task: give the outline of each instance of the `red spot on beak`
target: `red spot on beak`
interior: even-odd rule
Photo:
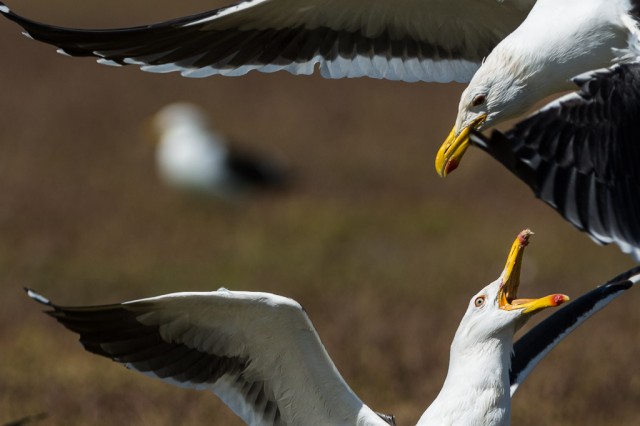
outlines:
[[[517,238],[522,246],[526,247],[529,243],[529,239],[532,234],[534,233],[529,230],[530,229],[525,229],[519,233]]]
[[[566,296],[558,294],[554,295],[552,300],[554,304],[554,306],[557,306],[562,304],[567,300]]]
[[[448,161],[445,167],[445,174],[448,174],[454,170],[458,167],[459,163],[457,160],[452,159]]]

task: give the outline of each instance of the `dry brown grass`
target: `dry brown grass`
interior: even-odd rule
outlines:
[[[470,150],[461,169],[445,181],[436,177],[432,166],[435,151],[452,124],[461,85],[407,84],[368,80],[333,81],[280,74],[197,80],[98,66],[93,61],[61,57],[50,47],[22,38],[16,26],[6,21],[0,22],[2,100],[0,104],[0,271],[3,298],[0,302],[0,423],[43,411],[50,414],[44,425],[154,425],[241,424],[210,393],[185,391],[129,372],[112,362],[84,353],[74,336],[40,313],[40,308],[24,296],[22,286],[32,287],[63,304],[93,304],[114,302],[175,291],[228,288],[267,291],[294,297],[305,306],[339,369],[361,397],[376,410],[397,414],[400,425],[413,424],[438,391],[446,373],[449,342],[470,296],[500,273],[511,239],[525,226],[538,232],[526,255],[522,293],[536,295],[556,291],[577,296],[633,264],[614,247],[599,247],[575,230],[482,152]],[[569,338],[541,364],[514,400],[514,425],[631,425],[639,422],[640,292],[631,291]],[[140,124],[163,104],[182,98],[205,105],[221,130],[253,146],[282,153],[296,170],[297,184],[286,196],[263,196],[240,208],[185,199],[161,186],[154,176],[151,145],[144,143]],[[211,7],[211,1],[171,2],[154,0],[112,1],[98,6],[64,0],[11,1],[9,5],[27,16],[62,25],[99,27],[138,24]]]

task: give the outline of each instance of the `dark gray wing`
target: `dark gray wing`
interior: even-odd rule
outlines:
[[[580,90],[552,102],[505,133],[494,131],[489,139],[478,133],[472,135],[471,142],[490,154],[530,187],[537,196],[559,212],[564,218],[602,244],[615,243],[625,252],[640,260],[640,64],[625,64],[587,74],[574,79]]]
[[[510,383],[512,396],[536,365],[562,340],[581,324],[625,291],[629,289],[640,280],[640,267],[636,267],[615,277],[606,283],[572,301],[549,317],[533,328],[515,343],[511,359]]]
[[[364,76],[407,81],[468,81],[482,61],[499,41],[512,32],[524,19],[536,0],[513,0],[506,2],[491,0],[416,0],[397,2],[385,0],[247,0],[231,6],[147,26],[107,30],[82,30],[57,27],[35,22],[15,14],[0,1],[0,13],[23,27],[27,35],[37,40],[57,46],[61,52],[73,56],[94,56],[100,58],[99,62],[111,65],[136,64],[146,71],[157,72],[177,71],[187,77],[203,77],[211,75],[242,75],[253,69],[265,72],[285,70],[295,74],[312,74],[318,67],[322,75],[329,78],[358,77]]]

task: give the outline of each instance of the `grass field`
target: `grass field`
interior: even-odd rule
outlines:
[[[6,20],[0,22],[0,121],[0,360],[0,424],[32,413],[47,412],[46,425],[240,425],[234,415],[210,393],[182,390],[130,372],[113,362],[85,353],[73,335],[41,313],[41,307],[26,298],[22,287],[31,287],[62,304],[103,304],[176,291],[228,289],[266,291],[293,297],[304,305],[339,370],[358,394],[374,410],[396,414],[399,426],[413,424],[437,393],[446,375],[449,345],[470,296],[500,274],[513,236],[526,226],[537,232],[525,256],[521,296],[562,292],[575,297],[634,264],[614,247],[599,247],[532,196],[529,190],[479,150],[470,149],[460,169],[444,181],[436,176],[432,163],[436,150],[453,123],[462,85],[407,84],[366,79],[329,81],[314,77],[254,73],[241,78],[188,79],[96,65],[93,60],[62,57],[52,48],[21,37],[19,28]],[[514,399],[512,420],[515,425],[628,425],[640,423],[640,291],[635,288],[572,335],[540,365]],[[295,184],[286,194],[263,196],[239,206],[186,198],[163,187],[153,172],[153,148],[143,132],[145,120],[165,103],[185,99],[204,105],[220,130],[254,148],[285,156],[295,173]],[[18,12],[49,23],[80,27],[108,27],[141,24],[210,8],[224,0],[176,2],[144,0],[81,3],[64,0],[6,0]]]

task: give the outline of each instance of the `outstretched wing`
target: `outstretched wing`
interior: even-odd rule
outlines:
[[[88,307],[60,307],[28,289],[29,297],[52,308],[48,313],[70,330],[79,334],[82,345],[90,352],[113,359],[129,368],[178,386],[211,390],[249,425],[356,424],[361,420],[371,425],[386,425],[385,421],[364,405],[343,380],[325,350],[313,326],[301,306],[291,299],[266,293],[232,292],[221,288],[218,292],[200,293],[177,293],[120,304]]]
[[[640,261],[640,149],[638,137],[640,133],[640,64],[626,64],[590,73],[573,79],[580,87],[580,91],[565,96],[549,104],[505,133],[494,131],[489,139],[478,133],[471,136],[472,143],[489,153],[531,188],[537,196],[555,209],[566,219],[579,229],[589,234],[595,241],[605,244],[613,242]]]
[[[533,328],[515,343],[511,359],[510,381],[511,385],[511,395],[513,396],[521,384],[540,361],[562,340],[576,328],[609,303],[640,280],[640,267],[636,267],[615,277],[603,285],[581,296],[557,311],[552,315]]]
[[[112,65],[136,64],[146,71],[159,72],[177,71],[187,77],[203,77],[216,74],[241,75],[255,69],[264,72],[283,70],[296,74],[312,74],[317,67],[326,78],[359,77],[363,76],[408,81],[468,81],[480,64],[498,42],[511,32],[524,20],[536,0],[404,0],[400,2],[385,0],[246,0],[231,6],[147,26],[107,30],[82,30],[56,27],[35,22],[15,14],[0,2],[0,13],[22,26],[30,37],[56,46],[64,53],[74,56],[97,56],[100,62]]]

